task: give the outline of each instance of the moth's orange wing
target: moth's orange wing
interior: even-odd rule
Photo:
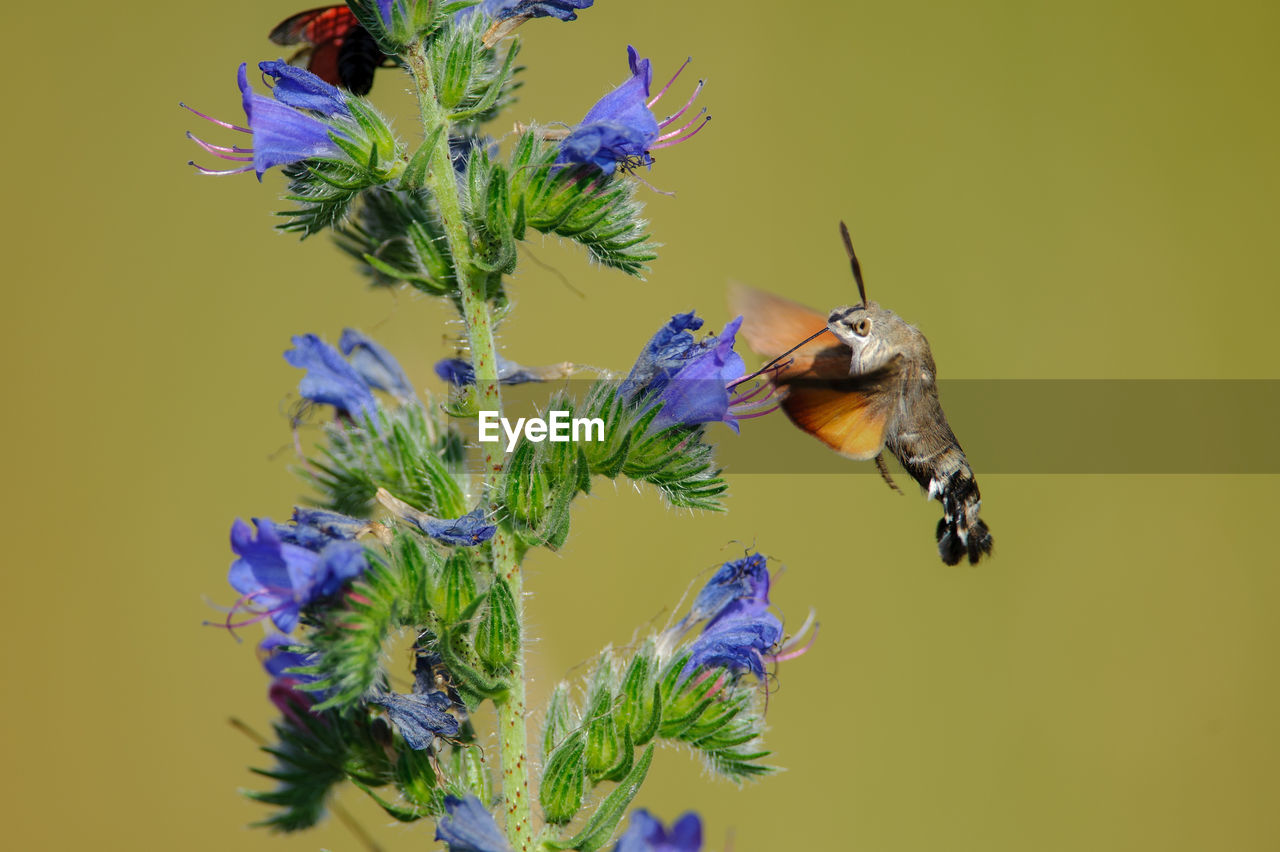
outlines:
[[[735,283],[729,286],[729,302],[731,311],[744,317],[741,332],[752,349],[767,358],[776,358],[810,336],[827,327],[827,316],[801,304],[771,293]],[[836,378],[848,376],[852,356],[851,349],[830,334],[818,338],[788,354],[783,368],[776,372],[775,384],[781,384],[790,378],[802,375]]]
[[[801,380],[789,385],[782,406],[787,415],[798,427],[812,435],[840,454],[853,459],[863,460],[874,458],[883,450],[884,437],[890,406],[876,403],[876,397],[859,389],[853,389],[838,382],[822,383]]]
[[[783,392],[782,407],[793,423],[839,453],[853,459],[871,459],[881,452],[891,405],[884,391],[887,380],[897,373],[897,363],[869,376],[850,376],[852,350],[832,335],[824,335],[794,351],[783,363],[787,365],[773,374],[772,380]],[[813,309],[771,293],[738,284],[730,286],[731,311],[744,315],[742,333],[753,350],[769,358],[777,357],[816,332],[827,327],[827,317]]]

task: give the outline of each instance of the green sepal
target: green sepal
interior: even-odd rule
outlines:
[[[438,103],[446,112],[458,106],[467,95],[473,74],[477,51],[484,50],[473,27],[464,25],[451,28],[447,36],[434,42],[430,56],[433,61],[434,79]]]
[[[635,745],[629,728],[623,727],[621,731],[620,742],[617,759],[614,765],[608,768],[597,777],[591,776],[593,781],[617,781],[626,776],[633,766]]]
[[[351,708],[383,676],[382,647],[396,622],[405,591],[397,572],[393,571],[383,555],[366,547],[365,552],[367,567],[339,603],[314,613],[304,613],[305,621],[315,628],[309,636],[311,647],[318,659],[311,672],[320,678],[302,687],[308,690],[327,693],[327,697],[315,709],[321,711],[334,707]]]
[[[449,425],[434,411],[414,401],[392,408],[380,408],[375,415],[367,416],[358,424],[347,425],[336,423],[326,425],[324,432],[326,440],[298,473],[322,494],[318,504],[325,508],[357,517],[368,517],[374,509],[374,496],[380,486],[411,505],[436,517],[454,518],[466,513],[468,506],[455,474],[456,466],[448,455],[454,444]]]
[[[545,765],[539,791],[539,798],[546,822],[553,825],[563,825],[571,822],[583,805],[585,776],[584,757],[586,746],[584,733],[580,730],[572,733],[552,752]]]
[[[502,66],[474,105],[467,108],[454,111],[449,116],[449,121],[458,122],[480,119],[497,105],[500,97],[511,81],[516,69],[514,63],[520,49],[520,38],[512,39]]]
[[[512,157],[512,199],[524,199],[528,226],[543,233],[553,233],[583,244],[594,260],[640,278],[656,255],[647,231],[647,222],[641,218],[642,205],[634,199],[634,183],[590,165],[555,165],[559,146],[538,139],[536,130],[529,130],[518,141]]]
[[[543,756],[544,760],[552,753],[557,745],[575,728],[576,716],[569,697],[569,683],[562,681],[553,689],[544,718],[543,727]]]
[[[490,776],[484,763],[483,752],[479,747],[456,747],[451,750],[449,778],[452,786],[460,787],[462,791],[469,792],[475,795],[488,805],[493,801],[494,793]]]
[[[390,816],[400,822],[410,823],[431,815],[428,811],[406,808],[393,804],[380,796],[373,788],[356,779],[351,779],[352,783],[364,792],[380,807]]]
[[[578,834],[570,840],[561,842],[553,841],[543,843],[544,848],[555,850],[578,850],[582,852],[596,852],[607,844],[630,806],[647,776],[652,760],[655,747],[651,744],[620,781],[617,787],[601,802]]]
[[[517,603],[505,578],[498,575],[493,581],[488,591],[486,605],[477,625],[474,645],[477,653],[493,672],[505,672],[517,656],[520,646],[520,621]]]
[[[395,783],[401,794],[412,807],[412,810],[422,816],[440,812],[443,804],[443,792],[438,785],[435,767],[431,763],[432,753],[426,750],[416,751],[407,747],[399,749],[395,765]]]
[[[286,199],[295,203],[297,208],[276,214],[289,218],[279,229],[288,232],[299,232],[303,238],[325,228],[337,228],[346,218],[353,203],[362,192],[382,185],[398,177],[403,167],[400,143],[385,120],[365,100],[349,95],[346,99],[349,115],[329,119],[334,129],[328,134],[330,142],[345,156],[311,158],[286,166],[283,170],[289,181]]]
[[[632,659],[623,677],[618,700],[614,713],[619,725],[633,738],[635,745],[644,745],[656,735],[661,721],[661,690],[657,677],[657,664],[653,643],[650,639]]]
[[[423,190],[392,189],[377,187],[360,193],[353,215],[335,230],[335,238],[341,249],[361,262],[361,268],[375,286],[390,286],[404,280],[429,295],[445,295],[456,291],[456,276],[439,216],[428,194]],[[377,266],[367,261],[368,257],[377,258]],[[419,161],[414,168],[429,166]],[[419,148],[414,160],[425,149]]]
[[[444,130],[444,125],[439,125],[430,132],[410,158],[397,184],[397,188],[401,190],[419,190],[424,186],[431,160],[434,155],[436,145],[440,143]]]
[[[471,554],[463,547],[454,550],[444,562],[439,583],[436,588],[438,593],[431,604],[445,624],[455,624],[462,620],[462,613],[470,609],[477,598],[477,591],[475,581],[475,570],[472,564]]]
[[[686,651],[668,662],[661,684],[662,720],[658,736],[688,744],[700,753],[713,771],[735,781],[770,773],[776,770],[760,762],[771,753],[758,747],[764,726],[763,718],[754,709],[758,696],[757,687],[726,669],[697,670],[686,677],[681,674],[689,658]]]
[[[584,713],[586,744],[584,763],[587,775],[594,783],[600,781],[615,768],[620,755],[621,747],[613,714],[614,677],[610,650],[606,649],[599,661],[589,690]]]
[[[395,569],[399,574],[402,597],[403,621],[410,624],[419,625],[429,621],[436,622],[437,616],[431,611],[436,608],[432,602],[437,596],[444,561],[439,550],[413,531],[395,529],[389,553]]]
[[[481,671],[482,665],[474,649],[468,646],[462,636],[465,629],[464,625],[445,631],[438,646],[441,656],[454,680],[454,685],[469,709],[473,710],[485,699],[499,699],[505,696],[511,687],[505,678],[489,676]],[[477,603],[484,599],[478,598]]]

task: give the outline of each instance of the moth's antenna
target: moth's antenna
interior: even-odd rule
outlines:
[[[856,281],[864,310],[867,306],[867,302],[860,264],[856,256],[848,229],[845,223],[841,220],[840,225],[840,230],[848,256],[850,261],[852,273]]]
[[[830,330],[829,327],[824,327],[775,358],[758,370],[728,384],[726,388],[730,389],[766,373],[785,358],[806,344]]]

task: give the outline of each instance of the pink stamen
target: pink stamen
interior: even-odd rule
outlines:
[[[677,144],[693,137],[710,122],[711,117],[707,116],[697,128],[684,136],[675,139],[651,146],[650,150],[657,150]]]
[[[222,127],[247,133],[253,133],[250,129],[236,125],[217,119],[195,110],[184,103],[179,102],[181,107],[204,119]]]
[[[207,151],[218,156],[225,154],[253,154],[253,149],[241,148],[237,146],[221,146],[206,142],[188,131],[186,134],[188,138],[195,142]],[[223,157],[226,159],[234,159],[230,157]]]
[[[705,106],[701,111],[680,128],[658,137],[656,141],[662,141],[668,139],[681,133],[691,126],[708,110]]]
[[[253,166],[251,163],[245,166],[233,169],[221,170],[211,170],[194,163],[192,160],[187,163],[197,169],[202,175],[215,176],[223,176],[241,173],[253,170]]]
[[[816,640],[820,626],[815,622],[815,612],[811,609],[807,617],[796,634],[784,643],[779,649],[780,653],[770,656],[769,659],[774,662],[781,662],[796,658],[807,652]],[[813,633],[804,646],[794,650],[791,650],[804,635],[809,632],[812,627]]]
[[[200,139],[194,136],[188,132],[187,136],[207,151],[220,159],[244,162],[252,162],[252,156],[236,156],[235,153],[252,153],[252,151],[240,151],[240,149],[229,149],[222,146],[215,146]]]
[[[738,405],[748,402],[757,396],[764,390],[766,393],[765,399],[771,397],[776,390],[772,383],[766,382],[758,382],[752,390],[730,400],[730,405]],[[727,390],[732,390],[736,385],[727,385]]]
[[[805,645],[798,649],[777,654],[770,657],[770,660],[774,662],[783,662],[800,657],[810,649],[816,640],[819,631],[815,628],[813,635]]]
[[[747,413],[733,412],[735,418],[740,420],[743,419],[751,419],[764,416],[772,413],[780,408],[780,403],[774,403],[767,408],[762,410]]]
[[[668,90],[691,60],[691,56],[685,60],[672,77],[659,93],[652,98],[645,106],[651,109]]]
[[[691,96],[684,106],[677,112],[669,116],[659,123],[659,128],[664,128],[676,120],[687,111],[697,97],[705,84],[705,80],[699,80]]]

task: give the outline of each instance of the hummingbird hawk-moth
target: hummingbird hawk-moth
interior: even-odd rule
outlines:
[[[882,454],[886,448],[927,493],[929,499],[939,498],[944,512],[937,528],[938,551],[945,564],[954,565],[966,556],[972,565],[992,551],[992,536],[979,515],[981,500],[975,477],[940,405],[937,388],[937,370],[925,335],[891,311],[867,300],[861,269],[844,222],[840,228],[861,300],[859,305],[836,307],[827,316],[790,300],[738,284],[731,288],[730,300],[733,311],[744,316],[742,331],[751,348],[774,361],[764,369],[781,395],[781,406],[792,422],[845,457],[861,460],[874,459],[884,480],[897,491]]]

